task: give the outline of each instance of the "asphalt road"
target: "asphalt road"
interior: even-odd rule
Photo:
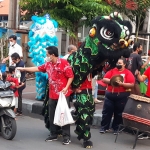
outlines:
[[[77,140],[74,131],[75,126],[72,126],[71,129],[72,136],[70,145],[62,145],[61,141],[62,141],[61,137],[58,141],[49,142],[45,142],[45,140],[48,136],[49,132],[48,131],[44,126],[44,121],[37,118],[34,118],[26,116],[21,116],[23,117],[18,117],[17,124],[17,133],[15,137],[12,141],[8,141],[4,139],[0,136],[0,150],[48,150],[77,150],[83,150],[81,143],[82,145],[82,143]],[[111,133],[101,134],[98,132],[99,130],[95,128],[94,130],[94,128],[91,130],[92,134],[92,139],[94,146],[93,145],[93,150],[128,150],[132,149],[132,146],[134,141],[134,137],[135,136],[124,133],[119,134],[119,136],[117,142],[118,143],[114,143],[115,136]],[[148,150],[150,147],[150,141],[148,140],[139,140],[137,144],[136,150]]]

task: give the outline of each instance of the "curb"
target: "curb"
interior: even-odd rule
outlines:
[[[94,113],[93,120],[93,124],[91,125],[96,126],[100,126],[101,125],[102,117],[102,109],[97,109]]]
[[[27,113],[31,113],[40,114],[42,109],[43,102],[34,101],[29,99],[23,99],[22,102],[22,106],[23,112]]]
[[[22,100],[22,104],[23,114],[24,114],[31,117],[36,118],[43,120],[44,119],[42,115],[41,114],[42,109],[43,105],[43,102],[41,101],[35,101],[28,99],[24,99]],[[102,114],[102,109],[97,109],[94,113],[92,126],[97,127],[95,128],[99,128],[101,126]],[[124,132],[133,134],[134,136],[134,132],[133,130],[129,128],[125,128],[124,131]],[[112,124],[112,121],[111,122]]]
[[[24,99],[23,97],[22,101],[22,105],[23,113],[30,115],[34,114],[41,115],[43,104],[43,102],[41,101],[35,101],[28,99]],[[102,118],[102,109],[97,109],[94,114],[93,120],[93,124],[91,125],[96,126],[100,126],[100,125]]]

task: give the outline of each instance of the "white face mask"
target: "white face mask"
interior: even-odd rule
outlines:
[[[10,42],[10,46],[13,46],[14,44],[14,42]]]
[[[48,62],[52,61],[53,60],[49,57],[46,57],[45,61]]]

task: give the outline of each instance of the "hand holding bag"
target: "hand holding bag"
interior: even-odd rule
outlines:
[[[64,126],[68,124],[73,124],[74,122],[74,121],[70,112],[67,102],[65,95],[61,92],[60,91],[58,102],[56,108],[54,118],[54,122],[52,122],[56,125],[60,126]]]

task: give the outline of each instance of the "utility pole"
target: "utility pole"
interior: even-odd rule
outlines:
[[[147,33],[150,33],[150,9],[148,9],[148,20],[147,29]],[[147,55],[149,51],[150,40],[149,42],[150,38],[148,34],[147,47]]]
[[[9,8],[8,23],[8,28],[11,29],[16,29],[18,25],[17,24],[16,17],[17,19],[17,13],[18,15],[17,10],[18,10],[17,7],[18,1],[16,0],[9,0]]]
[[[16,29],[19,29],[20,21],[20,14],[21,16],[20,11],[20,5],[19,4],[21,0],[17,0],[16,11]]]

